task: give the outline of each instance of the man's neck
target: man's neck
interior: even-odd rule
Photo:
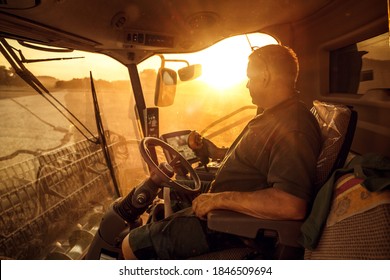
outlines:
[[[268,111],[280,106],[280,105],[298,97],[297,96],[296,94],[292,94],[288,95],[283,97],[285,98],[280,98],[274,101],[272,105],[273,106],[269,106],[266,108],[259,108],[258,109],[259,112],[259,109],[261,109],[262,112]]]

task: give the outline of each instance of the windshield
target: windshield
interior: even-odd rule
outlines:
[[[2,55],[0,59],[0,113],[1,117],[0,144],[0,255],[16,259],[70,258],[76,259],[83,255],[96,230],[102,216],[114,199],[129,192],[131,188],[143,180],[147,173],[138,149],[140,137],[134,110],[134,101],[127,68],[118,62],[103,55],[80,52],[69,53],[40,51],[27,48],[12,40],[2,40]],[[90,71],[93,75],[100,117],[110,155],[108,162],[99,140],[90,77]],[[25,62],[21,64],[14,60],[17,71],[8,63],[5,56],[11,56],[13,51],[20,61],[24,56]],[[40,94],[25,82],[33,82],[32,85],[42,84],[39,88]],[[24,81],[15,72],[20,71],[27,81]],[[68,242],[70,237],[75,238],[77,244]],[[34,63],[29,60],[46,60]],[[38,81],[25,68],[36,76]]]
[[[104,130],[111,132],[107,136],[111,142],[120,138],[128,144],[137,147],[140,136],[137,125],[134,109],[134,101],[127,68],[118,62],[103,55],[80,52],[63,53],[59,52],[53,53],[41,51],[23,47],[15,41],[9,40],[10,46],[19,54],[27,60],[40,59],[53,59],[34,63],[24,63],[25,67],[40,81],[50,94],[39,94],[18,76],[8,62],[2,58],[0,68],[0,87],[1,97],[0,101],[2,122],[1,139],[0,168],[4,168],[68,146],[84,141],[92,143],[97,136],[97,132],[93,98],[91,90],[90,72],[93,77]],[[120,185],[127,186],[129,177]],[[120,174],[119,179],[123,179]]]
[[[164,66],[175,70],[187,66],[181,62],[172,62],[168,60],[184,60],[192,64],[202,64],[202,75],[197,79],[190,81],[182,82],[178,81],[174,103],[170,106],[159,108],[160,128],[160,134],[168,133],[179,130],[196,130],[220,146],[229,146],[242,129],[249,119],[255,115],[257,109],[252,103],[249,93],[246,87],[247,82],[246,71],[248,57],[252,51],[251,47],[259,47],[269,44],[275,44],[276,40],[271,36],[259,33],[243,35],[226,39],[205,50],[196,53],[186,54],[168,54],[163,56],[167,60]],[[147,107],[155,107],[154,100],[156,75],[161,65],[161,57],[156,55],[145,61],[139,65],[140,77],[146,101]]]

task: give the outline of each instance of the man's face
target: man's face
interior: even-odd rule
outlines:
[[[246,85],[250,93],[250,95],[252,99],[252,103],[258,106],[259,107],[264,107],[266,104],[266,90],[265,92],[266,86],[266,80],[265,73],[266,69],[263,68],[265,67],[259,67],[259,65],[254,65],[253,62],[249,62],[248,65],[247,70],[247,74],[248,80],[247,85]]]

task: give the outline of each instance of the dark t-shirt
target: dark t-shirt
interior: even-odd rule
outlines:
[[[307,109],[305,105],[294,97],[283,102],[272,108],[266,110],[252,119],[228,151],[216,176],[211,188],[211,192],[234,191],[253,191],[270,187],[274,187],[311,202],[313,194],[313,184],[315,177],[316,162],[321,148],[321,138],[318,123],[311,112]]]

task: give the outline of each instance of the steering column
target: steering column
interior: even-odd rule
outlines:
[[[103,217],[98,230],[91,244],[85,259],[93,260],[100,259],[122,259],[121,243],[130,230],[142,225],[142,221],[140,217],[148,208],[153,202],[162,187],[169,187],[190,193],[199,192],[201,184],[199,177],[190,164],[186,161],[184,157],[172,147],[160,139],[151,137],[145,137],[140,144],[140,151],[143,158],[149,167],[150,173],[150,177],[134,188],[125,198],[116,200]],[[171,179],[175,174],[173,166],[178,164],[182,165],[189,173],[195,184],[193,189],[177,182]],[[149,148],[159,146],[164,149],[166,149],[174,155],[173,160],[169,163],[164,162],[157,165],[153,160]]]

